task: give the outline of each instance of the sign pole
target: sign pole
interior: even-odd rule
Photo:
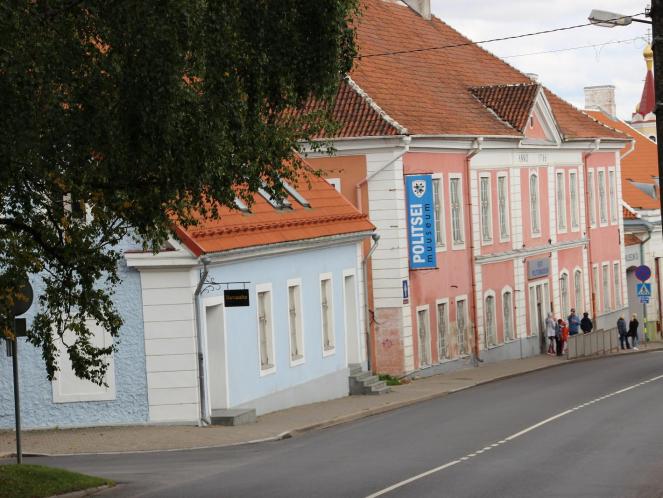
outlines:
[[[20,400],[19,387],[18,364],[18,339],[16,336],[11,343],[12,345],[13,384],[14,390],[15,418],[16,434],[16,450],[17,464],[22,464],[21,429]]]

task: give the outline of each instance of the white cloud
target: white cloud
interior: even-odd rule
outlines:
[[[639,101],[646,70],[642,54],[649,26],[639,23],[634,23],[629,26],[609,29],[591,26],[513,40],[485,44],[482,46],[524,72],[538,74],[541,82],[562,97],[580,108],[584,105],[583,87],[587,86],[608,84],[616,86],[617,113],[620,117],[628,119]],[[495,0],[491,2],[484,0],[432,0],[432,10],[435,15],[474,41],[490,39],[587,23],[589,13],[594,7],[631,16],[643,12],[648,5],[647,0]],[[570,51],[513,57],[509,56],[621,41],[632,41]]]

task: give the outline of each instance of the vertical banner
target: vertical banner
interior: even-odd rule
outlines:
[[[435,222],[433,192],[432,180],[431,175],[409,175],[405,177],[407,219],[408,225],[409,257],[410,269],[436,268],[435,234]]]

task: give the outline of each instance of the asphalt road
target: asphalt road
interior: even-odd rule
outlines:
[[[120,485],[102,496],[185,497],[362,497],[375,496],[432,497],[663,497],[663,354],[652,352],[574,363],[500,381],[355,422],[282,441],[219,449],[113,455],[31,458],[29,462],[63,467],[116,480]]]

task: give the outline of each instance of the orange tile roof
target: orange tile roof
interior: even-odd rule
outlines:
[[[638,219],[638,217],[635,213],[628,209],[624,207],[622,208],[623,214],[623,218],[624,220],[631,219]]]
[[[524,74],[475,44],[435,17],[428,22],[409,8],[398,3],[381,0],[362,0],[362,16],[357,21],[357,40],[360,54],[350,75],[357,84],[383,111],[411,134],[436,135],[478,135],[523,136],[487,109],[469,90],[474,87],[521,84],[529,85],[533,82]],[[621,134],[602,126],[547,90],[545,94],[550,103],[557,122],[565,138],[624,138]],[[463,44],[463,46],[438,50],[429,50],[384,56],[372,56],[389,52],[409,50]],[[340,113],[345,127],[356,121],[355,117]]]
[[[660,205],[659,201],[646,194],[635,186],[629,180],[636,182],[653,184],[658,174],[658,153],[656,144],[621,120],[614,119],[600,111],[588,110],[587,114],[598,121],[622,132],[635,140],[635,149],[621,161],[622,191],[622,197],[630,206],[636,209],[658,209]],[[621,152],[623,154],[631,150],[630,144],[624,147]]]
[[[361,213],[346,199],[323,179],[308,173],[302,173],[297,190],[310,204],[309,208],[302,206],[295,198],[288,196],[292,209],[276,209],[258,193],[249,214],[221,207],[218,219],[202,220],[198,225],[184,229],[180,226],[176,229],[178,236],[196,256],[206,253],[214,253],[223,251],[338,235],[372,231],[376,228],[369,222],[366,215]]]
[[[625,234],[624,239],[624,245],[627,246],[637,245],[641,244],[641,240],[636,236],[632,234]]]
[[[497,85],[477,87],[470,88],[470,92],[481,102],[487,107],[497,114],[497,116],[522,133],[532,110],[540,85],[531,83],[529,84],[501,85]]]

